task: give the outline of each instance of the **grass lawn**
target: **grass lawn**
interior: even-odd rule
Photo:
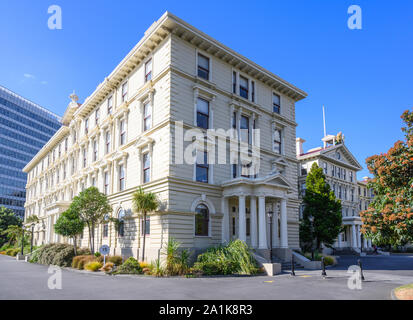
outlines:
[[[413,284],[409,284],[407,285],[406,285],[396,288],[394,292],[395,292],[396,297],[401,300],[413,300]]]

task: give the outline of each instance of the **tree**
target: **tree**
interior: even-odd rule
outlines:
[[[391,149],[386,153],[372,156],[366,159],[367,166],[373,178],[369,180],[367,187],[373,190],[375,196],[368,209],[360,213],[362,219],[363,225],[361,230],[366,237],[371,239],[375,244],[382,245],[402,245],[413,241],[413,108],[412,111],[406,110],[401,117],[405,125],[402,130],[405,134],[405,141],[397,141]]]
[[[308,250],[313,247],[313,242],[316,241],[316,248],[320,249],[322,243],[327,246],[332,246],[342,229],[342,224],[341,201],[337,200],[334,193],[326,182],[326,179],[322,169],[314,162],[306,179],[306,189],[303,204],[304,205],[303,218],[300,224],[300,238],[303,248]]]
[[[79,216],[81,221],[82,221],[87,225],[89,233],[90,248],[92,253],[94,253],[95,229],[97,225],[101,223],[104,219],[105,215],[111,213],[112,209],[105,194],[101,193],[96,187],[90,187],[81,192],[78,196],[74,197],[71,206],[71,210],[74,210]]]
[[[8,228],[8,227],[13,225],[17,226],[21,226],[22,224],[22,220],[10,209],[9,209],[2,206],[0,208],[0,247],[4,245],[5,243],[9,241],[9,239],[6,233],[5,232]]]
[[[133,199],[132,201],[133,205],[133,209],[139,216],[143,218],[143,236],[142,257],[142,261],[146,260],[145,259],[145,253],[146,231],[146,224],[147,214],[156,210],[157,210],[159,204],[157,198],[155,194],[151,192],[145,193],[143,189],[140,187],[133,195]]]
[[[21,241],[23,241],[24,229],[22,226],[16,225],[9,225],[7,229],[2,232],[2,234],[7,236],[9,244],[16,244],[20,238]]]
[[[57,220],[54,226],[55,232],[63,236],[73,238],[74,250],[75,255],[77,255],[77,236],[82,233],[85,226],[85,221],[81,220],[79,215],[77,211],[70,206],[67,210],[63,212]]]

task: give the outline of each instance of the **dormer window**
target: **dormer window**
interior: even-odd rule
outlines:
[[[206,57],[201,54],[198,54],[198,76],[204,79],[209,80],[209,73],[210,69],[209,62],[209,58]]]
[[[280,114],[280,96],[274,93],[273,94],[273,112]]]
[[[240,96],[246,99],[248,99],[249,89],[248,83],[248,79],[242,76],[240,76],[240,83],[239,88],[240,92]]]

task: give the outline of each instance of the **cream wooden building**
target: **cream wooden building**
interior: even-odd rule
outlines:
[[[53,226],[59,214],[69,206],[72,198],[85,188],[94,185],[107,194],[113,209],[112,216],[121,218],[124,223],[119,231],[111,222],[98,227],[96,245],[109,244],[113,253],[136,257],[142,245],[142,222],[132,210],[131,197],[138,186],[157,194],[160,202],[159,210],[151,214],[148,224],[147,247],[148,261],[157,258],[169,237],[175,237],[183,247],[198,251],[239,237],[264,255],[268,254],[270,234],[268,212],[274,212],[273,249],[280,258],[287,258],[291,248],[299,248],[298,218],[299,206],[297,177],[295,103],[305,97],[306,93],[215,40],[167,11],[163,16],[150,27],[140,41],[81,105],[74,93],[63,117],[63,126],[28,164],[23,170],[28,173],[27,189],[26,218],[34,213],[43,220],[35,227],[37,244],[66,241],[54,233]],[[260,129],[259,149],[260,153],[259,171],[253,175],[245,176],[244,166],[230,163],[202,165],[198,160],[193,163],[176,164],[177,153],[192,142],[181,141],[176,131],[176,121],[183,121],[183,131],[196,128],[205,132],[206,128],[247,130],[247,144],[258,145],[252,129]],[[86,229],[80,244],[87,247],[88,238]]]
[[[306,187],[305,182],[307,175],[310,170],[313,163],[317,163],[318,166],[323,169],[327,182],[336,195],[336,198],[340,200],[342,205],[342,217],[344,230],[338,237],[334,246],[337,250],[341,251],[349,249],[356,252],[371,248],[371,241],[363,238],[360,231],[362,223],[359,212],[365,209],[360,206],[362,202],[364,203],[363,197],[360,193],[360,183],[357,179],[357,173],[362,167],[346,146],[343,139],[337,138],[339,136],[328,135],[322,139],[323,143],[323,147],[318,147],[304,152],[303,147],[304,139],[300,138],[296,138],[296,144],[297,158],[299,161],[299,196],[301,200],[304,195]],[[300,217],[303,210],[303,205],[300,208]]]

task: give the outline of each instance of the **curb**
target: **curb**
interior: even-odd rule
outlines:
[[[391,300],[398,300],[396,301],[400,300],[396,297],[394,290],[396,289],[392,289],[391,292],[390,297],[391,295]]]

